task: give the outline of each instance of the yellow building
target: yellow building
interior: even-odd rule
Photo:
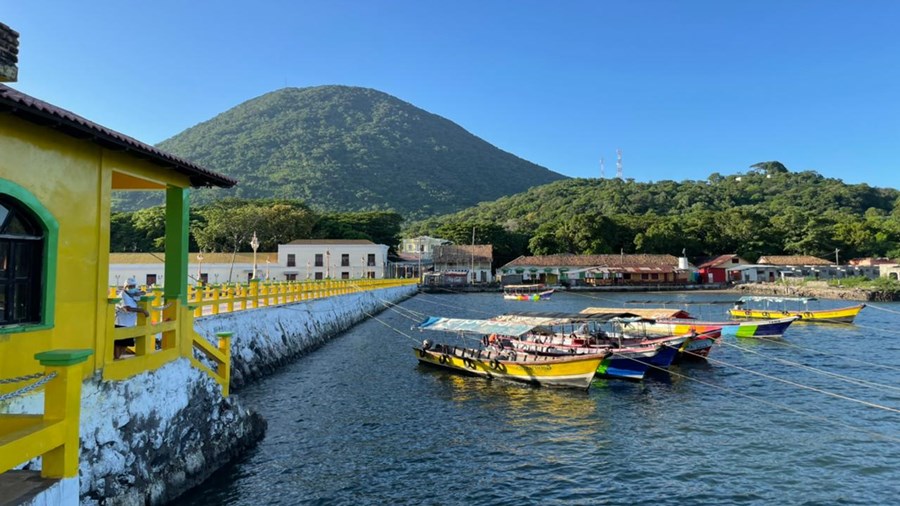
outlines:
[[[48,350],[75,349],[95,350],[84,367],[85,378],[103,369],[105,378],[112,364],[112,339],[126,337],[113,329],[108,291],[111,193],[116,190],[153,190],[165,194],[166,212],[165,301],[179,301],[164,314],[168,327],[158,327],[155,332],[169,330],[173,339],[165,341],[158,359],[147,359],[140,368],[155,367],[177,356],[179,344],[173,341],[179,321],[189,310],[181,308],[186,304],[189,188],[202,186],[231,187],[236,181],[198,166],[0,84],[0,378],[13,378],[42,371],[34,355]],[[129,375],[122,369],[108,379]],[[0,394],[14,388],[0,384]]]

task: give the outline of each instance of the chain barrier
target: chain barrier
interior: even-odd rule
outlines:
[[[0,403],[26,394],[39,388],[57,376],[57,372],[54,372],[46,376],[44,373],[38,373],[31,375],[18,378],[13,378],[9,380],[3,380],[4,383],[11,383],[25,381],[29,379],[40,378],[39,380],[31,384],[6,394],[0,395]]]
[[[42,373],[36,373],[34,374],[6,379],[0,379],[0,384],[6,384],[17,383],[39,378],[46,373],[40,372]]]

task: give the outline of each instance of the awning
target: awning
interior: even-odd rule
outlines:
[[[576,323],[582,323],[591,321],[598,322],[604,322],[617,320],[634,319],[640,320],[639,316],[627,309],[620,309],[613,313],[599,313],[595,314],[581,313],[547,312],[513,312],[495,317],[490,320],[495,321],[500,321],[514,323],[530,324],[536,326],[549,326]]]
[[[497,334],[509,336],[519,336],[527,333],[534,329],[536,325],[486,320],[462,319],[436,317],[430,317],[416,327],[422,330],[431,330],[453,332],[463,332],[483,334]]]

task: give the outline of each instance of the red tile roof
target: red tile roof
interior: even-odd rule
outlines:
[[[831,261],[808,255],[796,255],[792,256],[761,256],[756,263],[761,264],[787,266],[816,265],[834,265]]]
[[[236,185],[236,180],[209,170],[184,159],[165,152],[135,139],[92,122],[71,112],[42,101],[0,83],[0,113],[12,114],[35,124],[55,129],[60,132],[73,137],[93,142],[107,149],[128,151],[157,165],[174,170],[189,177],[192,186],[216,186],[226,188]]]
[[[493,261],[492,252],[492,245],[436,245],[433,250],[433,260],[435,264],[448,264],[461,263],[466,264],[473,261],[480,263],[490,263]]]
[[[617,255],[613,254],[593,255],[580,255],[562,254],[560,255],[530,256],[521,256],[503,266],[503,268],[540,266],[541,267],[593,267],[597,266],[612,267],[678,267],[678,258],[672,255],[662,254],[635,254]]]
[[[739,260],[742,260],[735,254],[725,254],[714,257],[698,265],[698,269],[701,269],[719,266],[720,264],[727,263],[731,265],[732,258],[738,257]]]

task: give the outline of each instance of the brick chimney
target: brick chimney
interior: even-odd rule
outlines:
[[[19,33],[2,23],[0,23],[0,82],[13,82],[17,81],[18,68],[17,70],[18,56]]]

